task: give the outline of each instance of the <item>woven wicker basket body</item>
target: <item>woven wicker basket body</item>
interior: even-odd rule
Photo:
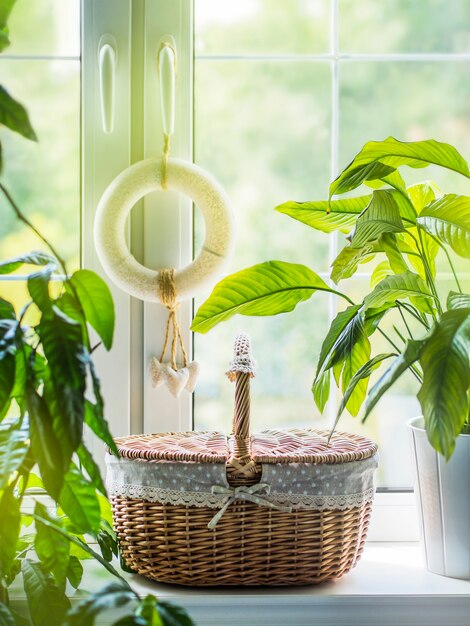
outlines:
[[[250,352],[241,354],[241,367],[228,373],[236,383],[233,434],[229,439],[220,433],[174,433],[134,436],[116,440],[120,453],[142,477],[145,491],[134,490],[134,485],[122,480],[111,495],[115,526],[123,559],[134,572],[161,582],[201,586],[224,585],[285,585],[318,583],[340,577],[354,567],[363,549],[371,512],[371,499],[354,499],[345,506],[340,497],[350,495],[347,490],[333,497],[333,506],[316,505],[325,497],[330,498],[332,494],[323,492],[318,474],[323,472],[327,482],[342,473],[349,477],[367,467],[369,481],[365,493],[373,494],[372,479],[377,447],[365,437],[337,432],[330,439],[327,431],[304,430],[268,431],[250,436],[250,368]],[[219,478],[204,492],[230,494],[215,503],[220,512],[214,511],[214,500],[196,499],[199,479],[205,475]],[[157,484],[166,472],[171,485],[180,471],[187,481],[162,492]],[[297,471],[304,475],[303,481],[293,477]],[[159,496],[155,498],[149,489],[157,488]],[[301,494],[307,494],[308,504],[304,505]],[[179,496],[187,490],[189,500]],[[248,344],[243,337],[242,349]],[[264,480],[271,475],[270,484]]]
[[[216,585],[293,585],[312,584],[338,578],[355,566],[362,551],[370,518],[371,504],[347,510],[300,510],[287,513],[264,508],[250,502],[235,503],[224,515],[213,532],[206,527],[214,513],[213,509],[168,505],[115,496],[113,503],[115,526],[124,560],[132,570],[148,578],[163,582],[185,585],[209,586]]]

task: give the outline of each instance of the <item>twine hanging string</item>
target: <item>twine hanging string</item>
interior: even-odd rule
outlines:
[[[169,311],[166,327],[164,343],[160,359],[162,364],[168,346],[170,335],[170,330],[172,330],[171,352],[171,366],[175,372],[178,368],[176,362],[178,343],[181,350],[182,360],[182,366],[186,368],[188,360],[177,316],[177,310],[179,305],[176,299],[176,293],[174,277],[175,269],[164,269],[159,271],[158,282],[158,286],[160,298],[162,303]]]
[[[166,190],[168,189],[167,180],[167,168],[170,151],[170,140],[171,136],[165,132],[163,136],[164,141],[163,146],[163,150],[161,168],[161,185],[162,189]]]
[[[187,354],[184,346],[180,328],[177,316],[177,309],[179,305],[176,299],[176,292],[174,278],[175,269],[164,269],[159,272],[158,283],[160,298],[162,303],[169,311],[166,327],[164,344],[160,358],[160,362],[162,362],[168,345],[171,328],[173,332],[171,346],[171,366],[176,372],[177,368],[176,359],[177,355],[178,343],[180,347],[182,356],[182,366],[186,368],[187,362]],[[170,150],[170,134],[164,133],[163,138],[163,149],[161,169],[161,183],[162,189],[167,189],[167,168]]]

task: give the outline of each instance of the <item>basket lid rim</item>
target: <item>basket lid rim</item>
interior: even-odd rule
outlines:
[[[371,458],[377,451],[377,445],[368,438],[357,434],[335,431],[328,444],[329,430],[291,428],[291,429],[269,429],[251,435],[249,445],[251,459],[257,463],[277,464],[282,463],[342,463]],[[230,456],[232,436],[228,437],[223,432],[213,431],[183,431],[133,435],[115,438],[117,449],[122,457],[130,459],[209,463],[226,463]],[[108,453],[113,453],[107,448]]]

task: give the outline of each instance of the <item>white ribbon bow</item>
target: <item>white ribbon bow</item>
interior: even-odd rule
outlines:
[[[222,507],[213,517],[208,524],[208,528],[213,530],[228,508],[235,500],[244,500],[252,502],[259,505],[285,512],[291,512],[293,507],[280,505],[272,502],[263,496],[270,494],[271,485],[264,483],[260,483],[250,486],[227,487],[219,485],[212,486],[212,494],[221,495],[227,495]],[[259,492],[263,492],[262,495],[257,495]]]

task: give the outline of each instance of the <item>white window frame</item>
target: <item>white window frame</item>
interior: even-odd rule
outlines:
[[[131,164],[144,158],[160,156],[162,149],[162,133],[157,66],[157,47],[162,36],[170,34],[175,38],[177,50],[177,82],[174,136],[172,140],[172,155],[190,161],[193,153],[193,0],[82,0],[82,113],[83,143],[82,155],[83,265],[106,277],[95,253],[93,241],[94,212],[104,189],[116,175]],[[163,386],[156,390],[151,387],[148,366],[151,357],[160,353],[167,313],[161,306],[137,301],[118,289],[108,281],[114,297],[117,315],[114,347],[110,354],[100,350],[96,356],[106,402],[106,415],[115,436],[144,432],[192,430],[192,398],[185,393],[176,401]],[[128,238],[132,253],[149,268],[181,267],[192,260],[192,202],[186,198],[160,193],[145,198],[132,210]],[[369,541],[416,541],[418,537],[417,513],[413,493],[377,493]],[[113,133],[105,134],[101,125],[98,53],[100,38],[111,34],[117,44],[117,60],[115,94],[115,124]],[[338,172],[339,90],[338,0],[332,0],[332,52],[325,57],[330,59],[333,73],[332,150],[331,173]],[[189,330],[193,306],[191,302],[182,302],[179,311],[186,346],[191,350],[192,343]],[[334,258],[338,241],[332,236],[329,255]],[[332,295],[330,302],[332,312],[336,303]]]

